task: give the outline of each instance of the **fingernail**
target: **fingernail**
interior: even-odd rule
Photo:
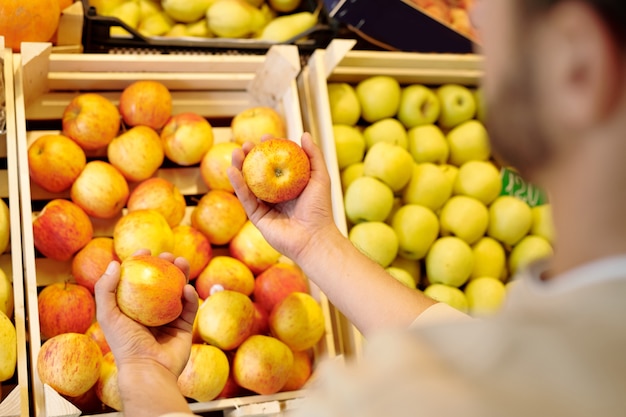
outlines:
[[[105,273],[107,274],[111,274],[113,273],[115,269],[115,265],[114,262],[110,262],[107,267]]]

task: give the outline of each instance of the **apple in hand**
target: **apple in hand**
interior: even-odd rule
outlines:
[[[93,387],[99,377],[103,356],[99,347],[89,336],[79,333],[63,333],[46,340],[42,345],[38,353],[36,365],[39,378],[43,384],[47,384],[60,394],[75,397],[83,394]]]
[[[85,246],[93,237],[93,227],[90,219],[83,209],[70,201],[63,199],[53,199],[47,203],[41,211],[33,218],[33,235],[35,248],[48,258],[61,261],[67,261],[79,250]]]
[[[246,156],[243,162],[242,169],[243,178],[251,191],[257,198],[270,203],[279,203],[291,200],[297,197],[308,184],[311,168],[308,156],[298,144],[290,140],[281,138],[272,138],[255,145]]]
[[[85,150],[94,150],[102,148],[108,145],[117,135],[120,129],[120,114],[117,108],[108,98],[96,93],[83,93],[73,98],[63,112],[62,117],[62,133],[76,142],[79,146]]]
[[[116,291],[117,304],[122,312],[139,323],[151,327],[164,325],[176,319],[181,314],[183,307],[182,301],[183,289],[187,281],[185,274],[174,264],[157,256],[147,255],[135,255],[127,258],[121,263],[120,278]]]
[[[439,125],[445,129],[450,129],[460,124],[473,118],[476,113],[476,104],[474,96],[471,90],[464,86],[456,84],[446,84],[436,89],[436,94],[439,100],[441,109],[438,120]]]
[[[229,192],[221,190],[209,190],[200,200],[191,212],[191,225],[204,234],[212,245],[223,245],[228,243],[236,235],[247,220],[247,216],[243,207],[239,199],[233,194]]]
[[[162,143],[158,134],[155,130],[147,126],[135,126],[119,135],[111,141],[107,148],[107,154],[109,162],[120,171],[125,178],[129,181],[141,181],[150,178],[162,164],[164,159],[164,152]]]
[[[233,360],[232,369],[235,381],[240,386],[259,394],[268,395],[280,391],[289,378],[293,364],[293,353],[287,345],[274,337],[262,335],[253,335],[240,345],[236,352]]]
[[[386,184],[395,192],[399,191],[410,181],[413,171],[412,169],[414,162],[412,155],[404,148],[398,145],[386,142],[378,142],[371,147],[367,152],[364,159],[364,170],[363,175],[378,178]]]
[[[86,163],[86,158],[84,150],[74,141],[66,136],[54,134],[46,134],[36,139],[28,148],[28,162],[30,178],[33,182],[49,192],[58,193],[69,189],[84,167]]]
[[[127,208],[129,212],[145,209],[152,209],[157,211],[164,216],[168,224],[172,227],[177,226],[184,219],[187,204],[185,199],[177,186],[167,179],[158,177],[153,177],[140,182],[130,193],[127,203]]]
[[[67,282],[58,282],[46,285],[39,293],[37,299],[40,324],[40,328],[42,339],[47,339],[62,333],[74,332],[77,333],[85,333],[95,319],[96,306],[93,294],[86,288],[80,285]]]
[[[92,238],[85,246],[74,255],[71,266],[71,272],[74,279],[77,283],[87,288],[93,295],[95,284],[105,272],[109,263],[114,260],[118,261],[120,260],[115,252],[113,238],[101,236]]]
[[[229,244],[229,249],[230,255],[246,264],[255,275],[259,274],[280,260],[281,254],[277,251],[269,244],[256,226],[251,221],[247,220],[237,234],[231,240]]]
[[[309,287],[308,279],[300,268],[294,264],[284,262],[280,262],[271,266],[255,278],[253,297],[257,304],[269,313],[273,308],[277,304],[292,292],[298,292],[309,293]]]
[[[232,165],[232,154],[235,149],[241,148],[241,145],[234,142],[220,142],[213,145],[205,154],[200,163],[200,172],[202,179],[209,189],[214,190],[222,190],[234,193],[234,190],[226,173],[228,167]]]
[[[184,397],[200,402],[210,401],[217,397],[224,388],[226,384],[230,370],[229,360],[224,352],[215,346],[203,344],[192,344],[188,361],[177,381],[178,386]]]
[[[439,118],[441,107],[439,99],[433,90],[421,84],[413,84],[402,89],[397,116],[398,120],[408,129],[421,125],[434,124]]]
[[[200,162],[208,150],[212,147],[214,139],[212,127],[208,121],[203,117],[195,113],[187,112],[178,114],[172,116],[163,127],[160,134],[165,155],[170,160],[178,165],[187,166],[196,164]]]
[[[213,293],[202,302],[197,314],[197,330],[200,337],[204,342],[224,350],[231,350],[236,348],[249,337],[254,322],[255,308],[250,298],[240,292],[228,290],[222,290]]]
[[[126,203],[129,195],[129,188],[126,180],[120,171],[111,164],[107,162],[98,160],[94,160],[87,163],[85,167],[72,185],[70,192],[71,200],[82,208],[88,215],[95,218],[108,219],[112,218],[120,214]]]
[[[150,127],[158,131],[163,127],[171,115],[172,109],[172,98],[171,93],[165,85],[158,81],[146,80],[138,80],[129,85],[122,91],[119,101],[119,111],[125,124],[132,127],[133,126],[142,125]]]
[[[113,230],[114,248],[117,255],[122,261],[140,249],[148,249],[154,254],[159,254],[165,252],[172,252],[174,245],[174,236],[172,230],[164,217],[159,212],[149,209],[143,209],[130,212],[120,218],[116,223]]]
[[[196,279],[205,268],[212,258],[212,248],[210,243],[204,234],[192,226],[182,224],[172,228],[174,239],[174,243],[172,252],[175,256],[185,258],[189,263],[190,268],[189,275],[190,280]]]
[[[252,272],[244,263],[237,259],[226,255],[220,255],[212,258],[196,279],[195,286],[199,296],[204,300],[209,297],[214,286],[218,285],[222,288],[228,290],[236,291],[248,296],[252,294],[255,286],[255,278]]]
[[[231,127],[233,140],[237,143],[241,145],[247,142],[251,142],[255,144],[260,143],[262,136],[267,135],[280,138],[287,136],[286,126],[283,118],[277,111],[270,107],[264,106],[255,106],[238,113],[231,121]]]

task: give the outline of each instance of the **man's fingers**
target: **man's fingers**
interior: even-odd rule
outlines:
[[[181,318],[187,323],[192,327],[195,319],[199,303],[198,295],[195,289],[192,285],[188,284],[183,288],[183,310],[181,314]]]
[[[108,266],[105,272],[98,280],[95,285],[95,296],[97,307],[98,321],[102,321],[102,315],[106,315],[108,311],[116,307],[115,293],[120,277],[120,264],[116,261],[111,261]]]

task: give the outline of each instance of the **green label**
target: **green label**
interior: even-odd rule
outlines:
[[[525,181],[518,173],[508,168],[502,168],[501,173],[502,187],[500,195],[507,195],[519,198],[527,203],[531,207],[539,206],[548,203],[547,195],[538,187]]]

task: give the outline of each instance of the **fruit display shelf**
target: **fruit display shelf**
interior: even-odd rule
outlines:
[[[331,82],[343,82],[354,84],[374,75],[386,75],[396,78],[401,85],[417,83],[432,86],[450,83],[456,83],[467,86],[477,86],[482,74],[482,57],[474,55],[416,53],[410,52],[364,51],[352,50],[354,43],[349,40],[335,40],[325,49],[316,51],[311,57],[298,78],[302,98],[305,102],[303,118],[305,129],[311,132],[321,146],[331,178],[331,188],[334,220],[341,231],[347,236],[349,228],[345,213],[344,199],[335,146],[327,85]],[[363,339],[359,331],[344,317],[338,314],[338,339],[346,358],[353,357],[358,359],[362,355]]]
[[[28,145],[42,134],[59,131],[62,112],[73,97],[82,92],[97,92],[117,103],[122,90],[134,81],[142,79],[161,81],[172,93],[173,113],[195,112],[206,118],[213,125],[214,143],[231,140],[230,120],[240,112],[255,105],[266,105],[274,108],[285,118],[288,139],[299,141],[303,128],[296,77],[300,70],[298,51],[294,45],[281,45],[273,47],[264,55],[211,56],[207,55],[145,55],[140,58],[129,55],[73,54],[51,53],[51,45],[46,43],[23,44],[22,52],[15,57],[15,90],[18,132],[18,155],[20,163],[20,187],[22,202],[22,231],[24,242],[24,265],[29,326],[33,414],[37,416],[79,415],[81,411],[41,381],[36,371],[37,357],[42,343],[37,302],[38,291],[49,283],[66,281],[70,276],[70,263],[50,260],[38,253],[33,246],[32,220],[44,203],[56,197],[68,198],[69,193],[51,194],[38,187],[29,177],[27,153]],[[202,402],[190,402],[191,409],[197,413],[240,410],[264,404],[280,407],[305,395],[304,390],[266,395],[253,395]],[[193,207],[201,195],[208,191],[201,178],[198,165],[183,167],[166,161],[155,175],[172,181],[186,198],[188,206],[182,224],[188,224]],[[320,342],[314,348],[314,368],[318,361],[336,356],[335,338],[332,326],[329,304],[324,294],[312,285],[311,293],[319,302],[325,315],[326,331]],[[115,220],[93,219],[94,236],[111,236]],[[108,411],[98,415],[122,415]],[[88,154],[88,159],[106,157]]]
[[[0,99],[0,110],[4,110],[6,117],[5,123],[0,123],[0,196],[7,204],[9,208],[10,226],[10,241],[9,248],[0,257],[0,268],[12,283],[14,304],[12,320],[16,330],[17,342],[17,366],[13,377],[6,381],[0,383],[0,417],[26,416],[30,414],[28,368],[28,356],[26,322],[26,314],[24,292],[24,280],[22,264],[22,247],[20,221],[20,208],[17,157],[17,130],[15,116],[13,72],[13,55],[10,49],[5,49],[0,45],[0,59],[3,71],[0,75],[0,94],[5,93]],[[0,43],[3,44],[1,36]]]

